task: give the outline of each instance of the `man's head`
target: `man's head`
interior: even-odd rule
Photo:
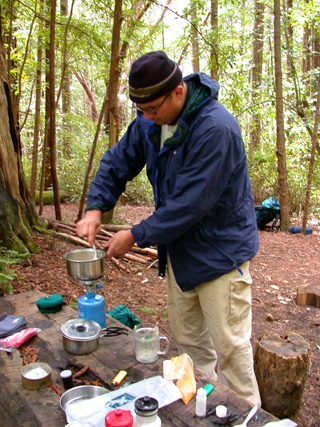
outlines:
[[[170,123],[176,118],[183,107],[184,97],[184,87],[182,81],[182,75],[181,71],[176,63],[169,59],[165,53],[161,51],[154,51],[146,54],[137,59],[132,65],[129,76],[129,95],[131,100],[137,104],[137,105],[144,114],[145,118],[150,118],[156,123],[161,125]]]

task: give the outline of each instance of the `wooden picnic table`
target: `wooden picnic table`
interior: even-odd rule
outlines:
[[[51,368],[51,383],[64,392],[63,386],[60,378],[60,372],[69,367],[80,367],[89,366],[91,372],[98,379],[112,390],[111,381],[120,370],[127,370],[128,374],[123,383],[127,381],[131,383],[162,374],[162,363],[166,356],[161,356],[157,362],[149,364],[135,363],[133,334],[129,328],[128,335],[122,335],[100,338],[98,347],[93,353],[86,355],[75,355],[67,353],[63,348],[62,337],[60,330],[61,326],[68,320],[77,318],[79,313],[66,305],[57,313],[44,314],[39,311],[36,305],[36,301],[45,295],[37,290],[18,294],[10,295],[0,298],[0,314],[10,314],[16,316],[25,316],[28,327],[40,328],[41,332],[27,342],[38,350],[38,361],[47,363]],[[59,406],[60,397],[50,386],[37,391],[29,391],[22,387],[21,371],[23,362],[20,352],[16,349],[9,358],[5,351],[0,351],[0,426],[7,427],[61,427],[67,424],[64,411]],[[215,387],[207,399],[207,408],[213,408],[220,404],[227,406],[229,412],[240,416],[232,425],[241,423],[253,405],[249,402],[242,398],[226,387],[196,373],[197,387],[210,383]],[[160,409],[159,413],[163,427],[172,426],[180,427],[207,426],[213,427],[212,417],[201,419],[194,417],[195,411],[195,397],[186,405],[180,400]],[[268,422],[278,420],[263,410],[259,409],[257,415],[248,427],[261,427]],[[107,326],[123,326],[120,322],[107,315]]]

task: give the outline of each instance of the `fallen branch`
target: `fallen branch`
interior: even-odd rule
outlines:
[[[131,271],[124,266],[117,260],[113,257],[111,257],[110,260],[119,268],[127,273],[131,273],[129,272]]]
[[[104,230],[108,231],[115,232],[123,230],[130,230],[132,228],[131,226],[123,225],[104,224],[103,224],[102,223],[101,228]]]

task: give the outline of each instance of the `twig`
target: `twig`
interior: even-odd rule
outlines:
[[[89,366],[87,365],[85,366],[80,370],[73,375],[73,378],[76,378],[80,376],[84,373],[89,369]]]
[[[131,273],[129,272],[131,271],[124,266],[117,260],[113,257],[111,257],[110,260],[119,268],[127,273]]]

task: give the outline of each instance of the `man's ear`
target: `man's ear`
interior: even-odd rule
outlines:
[[[174,90],[174,92],[177,98],[181,98],[183,94],[184,90],[183,86],[182,85],[178,85]]]

